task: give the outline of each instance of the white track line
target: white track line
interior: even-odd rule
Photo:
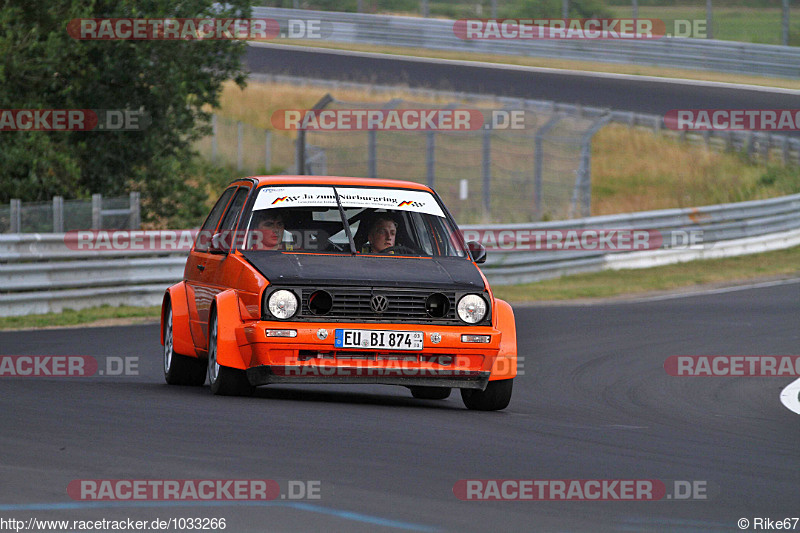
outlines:
[[[651,76],[622,74],[517,65],[465,60],[455,60],[396,54],[391,54],[345,50],[328,48],[267,43],[252,41],[247,43],[253,47],[282,49],[298,51],[311,51],[339,55],[409,61],[428,63],[456,65],[501,70],[535,72],[637,81],[651,82],[656,83],[716,87],[795,95],[800,95],[800,91],[786,88],[744,84]]]
[[[781,392],[780,399],[784,406],[797,414],[800,414],[800,378],[790,384]]]

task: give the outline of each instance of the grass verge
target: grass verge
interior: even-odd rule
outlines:
[[[27,329],[40,329],[53,327],[86,326],[108,326],[155,321],[159,321],[161,306],[144,307],[122,306],[117,307],[105,306],[78,310],[67,309],[61,313],[52,313],[22,316],[6,317],[0,317],[0,330]]]
[[[756,279],[800,276],[800,246],[788,249],[722,259],[700,260],[645,269],[631,269],[583,274],[526,284],[493,287],[494,294],[498,297],[513,303],[540,301],[569,300],[639,295],[661,291],[674,291],[682,289],[694,289],[704,286],[733,285]]]

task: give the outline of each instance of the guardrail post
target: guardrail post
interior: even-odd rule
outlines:
[[[237,121],[237,170],[240,171],[243,169],[243,124],[241,121]]]
[[[212,162],[216,162],[218,155],[218,118],[216,114],[212,114],[212,132],[211,149],[212,155],[211,153]]]
[[[59,196],[54,196],[52,200],[53,222],[53,233],[63,233],[64,231],[63,201],[63,197]]]
[[[21,233],[21,213],[22,207],[20,199],[10,199],[10,233]]]
[[[265,141],[265,168],[267,173],[269,172],[272,166],[271,159],[272,161],[272,133],[270,130],[266,130]]]
[[[102,229],[102,194],[92,194],[92,228],[90,229],[97,230]]]
[[[435,130],[429,130],[426,135],[426,166],[427,184],[430,188],[434,186],[435,176]]]
[[[132,191],[130,194],[130,198],[129,202],[130,206],[129,229],[136,230],[141,228],[140,194],[140,192],[136,191]]]
[[[482,142],[482,170],[483,192],[483,205],[485,214],[490,218],[491,216],[491,137],[492,129],[490,128],[484,128]]]

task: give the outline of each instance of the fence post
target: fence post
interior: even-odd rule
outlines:
[[[216,162],[218,155],[218,118],[216,114],[212,114],[212,143],[211,147],[212,153],[212,162]]]
[[[367,175],[370,178],[376,178],[377,170],[376,156],[377,146],[377,131],[371,128],[368,132],[368,157],[367,166],[368,164]]]
[[[597,131],[610,122],[612,115],[608,114],[598,119],[582,136],[580,163],[573,192],[571,215],[577,211],[577,205],[580,198],[580,217],[588,217],[591,213],[591,142],[594,135]]]
[[[130,194],[130,208],[129,225],[129,229],[136,230],[141,228],[140,194],[140,192],[136,191],[132,191]]]
[[[435,130],[429,130],[426,135],[427,138],[426,149],[427,186],[433,188],[435,179]]]
[[[270,130],[266,130],[265,141],[265,170],[268,174],[272,166],[271,159],[272,161],[272,133]]]
[[[64,231],[63,197],[59,196],[54,196],[52,200],[53,222],[53,233],[63,233]]]
[[[241,121],[237,121],[237,170],[240,171],[243,169],[243,124]]]
[[[11,233],[21,233],[21,208],[22,208],[20,199],[10,199],[10,229]]]
[[[492,132],[491,128],[484,128],[482,140],[482,173],[483,205],[485,214],[491,217],[491,134]]]
[[[305,175],[305,133],[306,133],[304,129],[299,129],[295,147],[295,163],[296,171],[297,175]]]
[[[554,114],[536,133],[534,139],[535,143],[534,154],[534,194],[535,198],[534,217],[537,221],[542,218],[542,183],[543,161],[543,137],[555,124],[561,120],[562,116],[558,114]]]
[[[102,194],[92,194],[92,230],[98,230],[102,229]]]

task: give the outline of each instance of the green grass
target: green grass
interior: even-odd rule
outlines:
[[[712,23],[713,39],[769,44],[781,44],[782,30],[782,12],[780,8],[720,7],[712,7]],[[687,6],[662,7],[652,6],[639,6],[638,17],[661,19],[666,23],[667,33],[673,33],[674,20],[706,20],[705,6],[698,2],[697,7]],[[790,16],[790,45],[800,45],[800,22],[795,11]],[[630,5],[626,6],[611,6],[607,9],[612,11],[615,17],[631,17],[632,13]]]
[[[144,307],[122,306],[116,307],[103,306],[78,310],[67,309],[60,313],[52,313],[10,317],[0,317],[0,330],[7,329],[34,329],[51,327],[85,325],[95,323],[100,326],[105,323],[112,325],[124,321],[140,321],[148,319],[158,322],[160,315],[160,306]]]
[[[784,250],[722,259],[700,260],[645,269],[633,269],[576,275],[520,285],[498,286],[493,287],[495,296],[511,302],[570,300],[586,298],[603,298],[652,292],[688,289],[710,284],[734,284],[753,279],[772,277],[797,277],[800,273],[800,246]]]

